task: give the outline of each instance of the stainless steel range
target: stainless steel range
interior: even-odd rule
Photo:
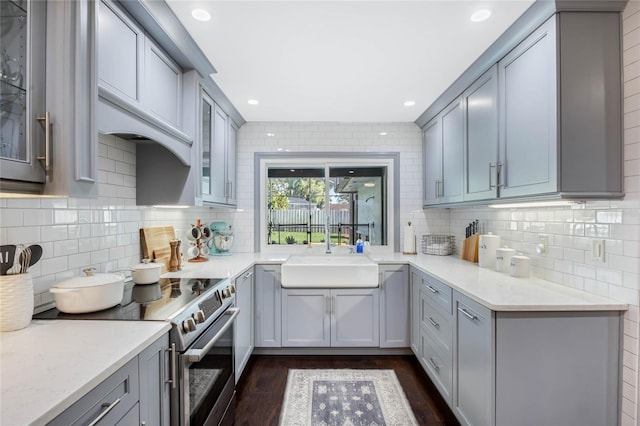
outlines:
[[[33,316],[40,319],[152,320],[159,321],[169,321],[173,324],[170,332],[172,389],[171,404],[171,424],[175,426],[228,425],[233,424],[235,413],[235,397],[233,343],[233,322],[239,311],[235,306],[235,289],[228,279],[214,279],[173,278],[160,280],[157,284],[143,285],[126,284],[125,295],[121,304],[106,310],[85,314],[65,314],[54,308]]]

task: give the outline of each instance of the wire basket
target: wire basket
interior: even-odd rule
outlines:
[[[424,254],[435,255],[450,255],[453,253],[454,245],[454,236],[450,235],[429,234],[422,236],[422,251]]]

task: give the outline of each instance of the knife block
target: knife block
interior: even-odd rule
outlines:
[[[461,255],[462,259],[468,261],[476,263],[478,262],[478,252],[479,234],[475,234],[463,240],[462,247],[462,251]]]

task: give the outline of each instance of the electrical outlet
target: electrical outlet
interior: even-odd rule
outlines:
[[[592,260],[597,261],[605,262],[605,240],[603,239],[595,239],[593,240],[592,241]]]
[[[538,237],[538,242],[536,246],[536,252],[539,254],[545,254],[548,248],[548,235],[544,234],[539,234]]]

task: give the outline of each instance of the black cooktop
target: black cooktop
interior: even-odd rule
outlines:
[[[170,320],[191,304],[199,297],[214,289],[218,283],[225,279],[219,278],[200,279],[192,278],[163,278],[157,283],[145,285],[135,285],[131,282],[126,284],[122,302],[118,305],[108,309],[96,312],[77,314],[69,314],[60,312],[56,307],[33,316],[34,319],[79,319],[84,320],[88,319],[105,320],[152,320],[163,321]],[[218,303],[220,307],[222,303],[218,295],[207,303]]]

